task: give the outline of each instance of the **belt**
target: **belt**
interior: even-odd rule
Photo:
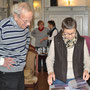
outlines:
[[[15,72],[6,72],[0,71],[0,74],[18,74],[23,73],[23,71]]]

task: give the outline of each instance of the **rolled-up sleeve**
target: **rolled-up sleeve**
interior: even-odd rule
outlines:
[[[4,63],[4,58],[0,57],[0,65],[3,65]]]

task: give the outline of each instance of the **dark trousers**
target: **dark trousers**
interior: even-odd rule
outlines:
[[[0,90],[24,90],[24,72],[23,71],[21,72],[17,72],[11,73],[13,72],[9,73],[0,72]]]
[[[46,73],[47,70],[46,65],[46,59],[47,55],[41,56],[43,55],[39,55],[38,60],[38,70],[40,73],[41,69],[41,61],[43,61],[43,69]]]

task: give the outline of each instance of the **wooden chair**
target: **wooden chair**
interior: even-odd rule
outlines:
[[[81,36],[84,37],[86,40],[87,45],[89,52],[90,55],[90,36]]]
[[[24,70],[25,84],[25,90],[27,90],[27,88],[33,88],[33,90],[37,90],[38,74],[38,55],[34,48],[30,48],[28,51],[26,59],[26,66]]]
[[[29,47],[29,49],[31,49],[35,50],[35,47],[34,46],[30,44]]]
[[[81,36],[83,37],[87,40],[86,41],[89,53],[90,55],[90,36]],[[90,77],[88,81],[87,81],[90,87]]]

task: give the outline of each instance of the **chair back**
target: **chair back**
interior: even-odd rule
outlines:
[[[90,55],[90,37],[88,36],[81,36],[84,37],[86,40],[87,45],[89,52]]]
[[[29,49],[27,55],[26,60],[26,65],[25,69],[29,69],[34,71],[35,62],[36,54],[37,53],[33,53],[35,52],[31,49],[30,51]],[[32,50],[32,51],[31,52],[31,50]]]
[[[38,76],[37,78],[38,72],[38,54],[35,50],[34,46],[30,45],[27,53],[26,60],[26,65],[24,69],[24,80],[25,88],[29,88],[27,87],[32,88],[37,88]]]

